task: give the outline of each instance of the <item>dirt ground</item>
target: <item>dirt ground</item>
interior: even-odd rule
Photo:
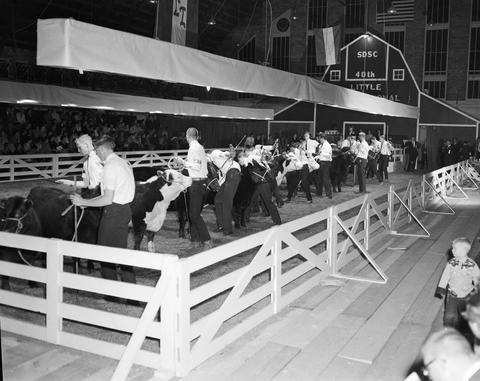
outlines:
[[[282,221],[287,222],[354,198],[360,196],[354,193],[359,187],[345,186],[340,193],[335,193],[332,199],[313,195],[313,204],[308,204],[302,192],[279,210]],[[113,301],[105,301],[102,295],[73,290],[64,289],[63,302],[131,316],[139,317],[143,310],[143,305],[137,306],[127,305],[123,300]],[[194,255],[203,249],[190,248],[190,240],[178,238],[178,225],[175,212],[169,212],[161,231],[155,235],[156,252],[174,254],[184,257]],[[252,213],[251,219],[246,228],[235,229],[233,235],[228,236],[213,232],[216,226],[213,205],[205,206],[202,214],[216,247],[268,228],[273,225],[272,220],[260,213]],[[255,249],[233,257],[226,263],[222,262],[192,275],[191,280],[192,288],[247,265],[255,253]],[[129,334],[71,321],[63,320],[63,330],[111,342],[126,344],[131,334]],[[39,185],[59,188],[71,192],[71,188],[57,184],[50,180],[36,180],[0,183],[0,199],[16,195],[26,196],[31,188]],[[221,304],[228,294],[228,290],[191,309],[191,318],[192,322],[216,310]],[[0,305],[0,314],[44,325],[46,320],[44,315]],[[392,173],[389,182],[379,186],[377,179],[367,181],[367,190],[372,192],[394,185],[404,184],[411,178],[420,174]],[[25,280],[12,280],[12,291],[39,297],[44,296],[45,286],[31,288]],[[159,273],[146,269],[136,269],[137,283],[152,286],[156,283]],[[269,281],[269,272],[255,276],[248,288],[253,289]],[[302,263],[303,258],[295,257],[285,263],[283,271]],[[158,341],[147,339],[144,343],[144,349],[158,351]],[[100,277],[98,264],[89,276]],[[72,265],[66,262],[65,271],[73,271]],[[133,236],[130,232],[129,247],[133,247]],[[286,187],[281,187],[282,196],[286,197]],[[146,251],[146,240],[144,239],[141,249]],[[254,308],[261,308],[262,301]]]
[[[308,204],[303,192],[298,192],[298,196],[278,210],[284,223],[324,209],[359,196],[353,192],[358,190],[358,186],[344,186],[341,193],[334,193],[333,199],[316,196],[312,185],[313,204]],[[160,253],[176,254],[182,257],[193,255],[203,249],[190,248],[190,240],[178,238],[178,225],[175,212],[169,212],[162,228],[156,235],[155,240],[156,251]],[[249,235],[273,226],[272,220],[259,213],[252,213],[251,219],[246,228],[234,229],[234,234],[230,236],[225,236],[221,233],[214,232],[216,227],[214,210],[212,205],[208,205],[204,209],[202,214],[215,246],[221,245]],[[39,186],[55,187],[67,191],[72,191],[71,187],[60,185],[51,180],[30,180],[26,181],[8,182],[0,183],[0,198],[7,198],[15,195],[26,196],[32,187]],[[403,184],[407,182],[409,178],[418,176],[418,173],[405,173],[391,173],[390,182],[379,185],[376,179],[367,180],[367,191],[375,191],[386,188],[390,185]],[[284,184],[281,188],[282,196],[286,198],[286,190]],[[130,232],[129,247],[133,247],[133,236]],[[144,238],[141,249],[146,250],[146,239]]]

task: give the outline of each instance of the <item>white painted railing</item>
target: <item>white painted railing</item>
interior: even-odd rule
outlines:
[[[0,317],[5,330],[121,360],[114,376],[115,381],[125,379],[133,362],[154,368],[163,376],[184,376],[193,368],[319,284],[327,276],[381,283],[385,283],[388,279],[369,252],[373,244],[388,234],[402,234],[401,229],[410,221],[420,222],[415,215],[427,210],[427,206],[455,192],[455,183],[462,184],[467,178],[468,162],[463,162],[433,172],[403,186],[369,194],[195,255],[187,258],[164,254],[155,254],[27,236],[0,233],[2,246],[47,252],[47,269],[0,261],[0,274],[48,284],[46,298],[30,296],[8,291],[0,291],[0,304],[38,312],[45,316],[44,324],[35,324],[11,317]],[[161,271],[155,285],[136,285],[66,272],[63,265],[66,256],[128,265]],[[146,302],[145,310],[140,318],[117,312],[109,312],[63,300],[65,289],[109,295]],[[112,343],[78,333],[67,332],[62,323],[66,319],[133,334],[128,344]],[[357,278],[349,273],[354,265],[357,269],[365,259],[375,270],[378,277],[371,279]],[[140,348],[145,336],[160,341],[159,350],[151,351]],[[160,307],[160,321],[154,321],[154,316]],[[426,181],[433,186],[428,191]],[[201,273],[208,273],[209,277],[202,277]]]
[[[84,156],[78,153],[66,153],[64,154],[43,154],[21,155],[0,155],[0,182],[7,181],[12,181],[56,178],[81,174]],[[118,154],[129,162],[134,167],[148,167],[167,166],[169,159],[173,156],[178,156],[185,158],[187,154],[187,150],[165,150],[161,151],[132,151],[118,152]],[[207,153],[214,149],[206,149]]]
[[[0,155],[0,182],[39,179],[46,179],[77,175],[81,175],[84,156],[79,153],[65,153],[63,154],[42,154],[20,155]],[[187,150],[163,150],[159,151],[129,151],[119,152],[118,154],[125,159],[134,167],[148,167],[167,166],[169,159],[173,156],[178,156],[185,158],[187,154]],[[394,149],[393,161],[389,162],[389,166],[388,170],[392,172],[402,168],[403,158],[403,149]],[[209,152],[216,148],[214,148],[205,150]],[[225,151],[228,148],[218,148]]]

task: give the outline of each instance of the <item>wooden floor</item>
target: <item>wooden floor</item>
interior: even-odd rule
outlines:
[[[300,381],[304,380],[327,381],[390,381],[403,380],[416,360],[420,346],[431,331],[442,327],[442,301],[434,297],[434,292],[447,258],[451,242],[456,237],[467,236],[474,244],[470,255],[476,256],[480,247],[477,237],[480,229],[480,191],[467,191],[470,199],[452,202],[456,211],[455,216],[426,214],[421,219],[431,234],[430,238],[388,237],[371,249],[377,261],[389,277],[386,285],[349,281],[344,283],[319,286],[280,313],[192,371],[184,380],[193,381],[220,380],[237,381],[271,380],[278,381]],[[356,263],[349,270],[358,275],[373,276],[372,269]]]
[[[457,214],[451,216],[424,214],[421,219],[431,234],[430,238],[417,238],[388,236],[370,250],[388,277],[387,285],[381,285],[355,281],[341,282],[332,279],[321,285],[192,371],[184,380],[197,381],[315,380],[375,381],[403,380],[416,358],[420,345],[431,331],[441,327],[442,302],[432,296],[446,260],[451,241],[458,236],[466,236],[474,242],[472,252],[475,256],[479,250],[477,236],[479,232],[480,191],[467,191],[470,199],[453,202]],[[3,332],[2,337],[4,380],[109,380],[116,365],[116,361]],[[359,261],[352,264],[344,271],[361,276],[373,276],[372,268]],[[130,373],[130,380],[153,380],[153,371],[136,366]]]

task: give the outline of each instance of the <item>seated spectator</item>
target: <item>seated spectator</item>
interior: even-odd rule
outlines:
[[[424,376],[433,381],[476,381],[480,380],[480,360],[474,353],[466,338],[453,328],[447,328],[434,333],[426,340],[421,350],[423,361],[423,367],[422,372]]]

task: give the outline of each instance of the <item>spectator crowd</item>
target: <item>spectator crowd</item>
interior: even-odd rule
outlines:
[[[169,134],[167,127],[161,125],[154,115],[121,114],[99,110],[82,110],[66,108],[59,108],[39,109],[31,107],[14,107],[7,105],[0,107],[0,154],[4,155],[23,154],[44,154],[77,152],[75,139],[84,134],[89,134],[94,140],[104,135],[111,135],[115,137],[115,142],[119,151],[151,150],[183,149],[188,147],[184,137]]]

